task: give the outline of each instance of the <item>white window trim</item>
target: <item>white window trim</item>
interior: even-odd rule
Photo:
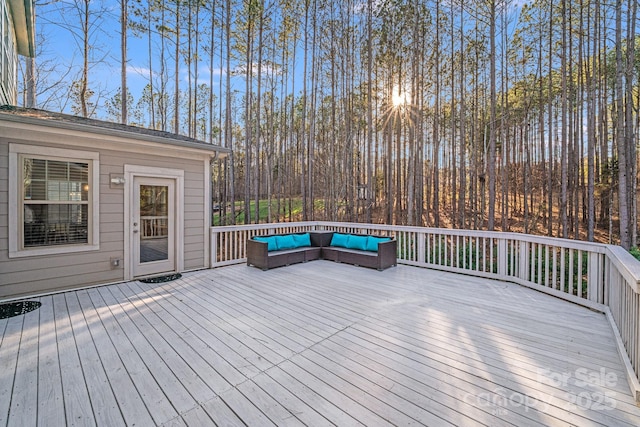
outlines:
[[[99,250],[99,153],[20,144],[9,143],[9,258],[13,258],[81,252]],[[17,181],[21,174],[19,162],[20,155],[34,155],[89,162],[91,171],[89,214],[89,242],[85,244],[79,244],[43,247],[21,249],[20,241],[20,210],[21,204],[19,199],[21,183]]]

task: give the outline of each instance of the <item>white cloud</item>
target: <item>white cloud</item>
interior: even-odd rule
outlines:
[[[148,78],[148,77],[150,73],[150,69],[147,67],[128,65],[126,69],[127,73],[128,74],[132,74],[143,77]]]
[[[218,67],[216,67],[212,70],[208,64],[206,65],[199,63],[198,74],[198,84],[209,84],[212,76],[214,77],[214,85],[218,84],[219,78],[225,74],[226,70],[222,70]],[[188,67],[181,67],[179,70],[182,82],[187,83],[188,81]],[[194,74],[192,74],[191,78],[195,78]]]
[[[214,78],[214,85],[217,84],[221,76],[225,74],[226,70],[218,68],[211,69],[208,64],[200,63],[198,71],[198,84],[209,84],[212,75]],[[135,79],[139,79],[148,80],[151,70],[147,67],[143,66],[129,65],[127,67],[127,74]],[[181,66],[179,70],[180,81],[185,85],[188,81],[189,77],[188,75],[189,69],[185,66]],[[158,72],[153,69],[153,74],[154,78],[158,77]],[[195,77],[192,70],[191,79]],[[172,82],[174,77],[169,77]],[[171,76],[173,69],[169,73]]]
[[[264,62],[261,67],[261,71],[263,76],[265,77],[271,74],[280,74],[281,70],[281,66],[268,62]],[[247,70],[247,64],[242,64],[237,66],[233,71],[232,69],[232,75],[245,75]],[[257,77],[258,71],[258,64],[254,63],[252,67],[252,73],[253,77]]]

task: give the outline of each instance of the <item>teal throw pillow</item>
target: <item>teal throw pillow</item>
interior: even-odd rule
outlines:
[[[291,249],[296,247],[296,244],[292,235],[286,235],[282,236],[275,236],[278,248],[278,250]]]
[[[373,252],[377,252],[378,250],[378,243],[383,242],[389,241],[392,240],[388,237],[380,237],[368,236],[365,250]]]
[[[361,250],[366,250],[368,236],[360,236],[352,235],[350,236],[349,236],[347,248]]]
[[[275,236],[267,237],[256,236],[256,237],[252,238],[256,241],[258,241],[267,243],[268,247],[267,248],[268,251],[274,251],[278,249],[278,248]]]
[[[310,238],[310,234],[309,233],[306,233],[302,234],[292,234],[293,238],[296,245],[296,247],[300,247],[311,246]]]
[[[341,247],[347,247],[349,238],[350,238],[350,235],[338,233],[334,233],[331,241],[330,246]]]

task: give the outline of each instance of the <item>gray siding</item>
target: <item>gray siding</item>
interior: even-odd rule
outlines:
[[[110,258],[117,257],[124,260],[124,188],[110,188],[110,173],[124,174],[124,164],[154,167],[161,167],[184,170],[184,248],[177,248],[184,253],[184,269],[188,270],[206,267],[205,258],[205,195],[203,160],[208,157],[204,152],[201,159],[195,159],[193,154],[187,159],[144,153],[123,152],[88,146],[76,149],[100,152],[99,216],[100,220],[100,249],[95,251],[17,258],[8,258],[8,143],[8,139],[0,137],[0,298],[45,292],[90,285],[116,282],[125,280],[123,267],[111,269]],[[11,142],[34,145],[44,144],[25,140]],[[55,144],[45,144],[54,147],[68,149],[71,147]]]

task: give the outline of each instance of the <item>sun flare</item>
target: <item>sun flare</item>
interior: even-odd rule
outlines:
[[[395,108],[400,107],[405,105],[408,104],[408,97],[406,93],[407,92],[401,92],[399,87],[398,86],[394,86],[392,93],[392,103]]]

